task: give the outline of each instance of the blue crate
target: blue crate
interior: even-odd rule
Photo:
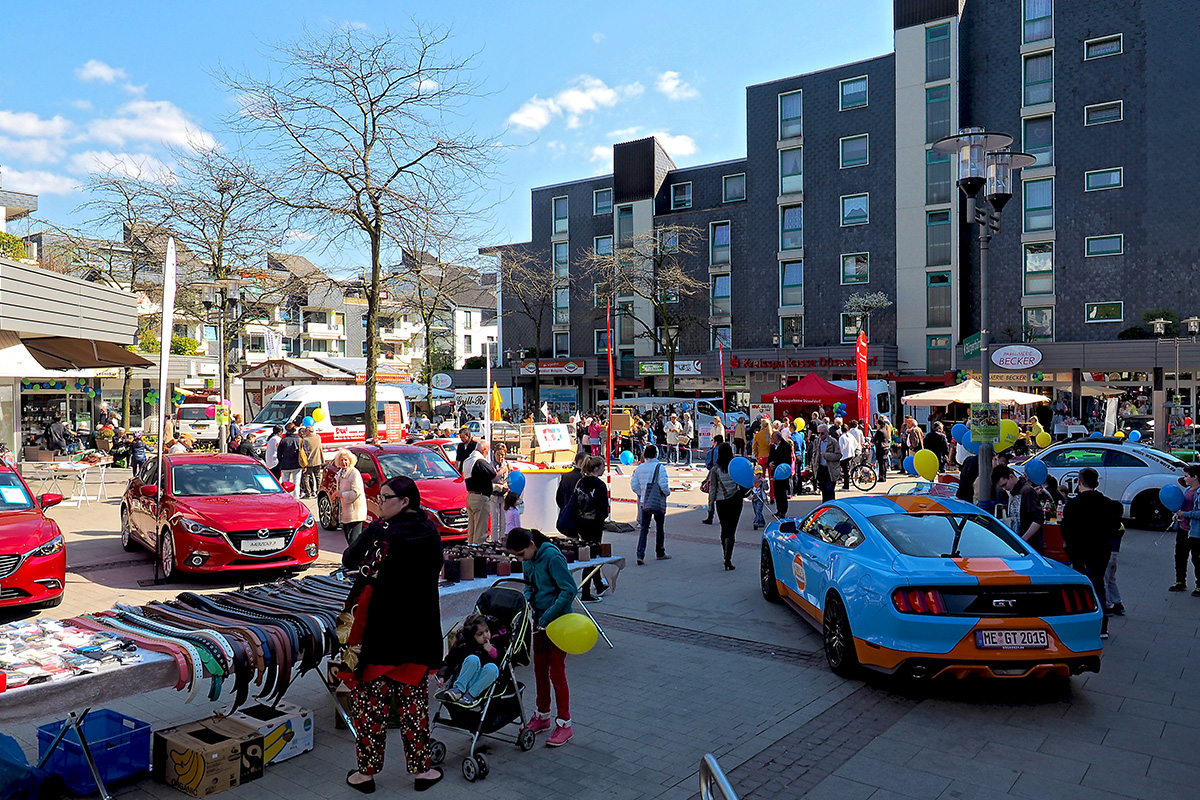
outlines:
[[[107,784],[150,771],[151,729],[150,724],[108,709],[99,709],[88,713],[81,726],[102,779]],[[98,788],[89,767],[76,731],[69,730],[43,768],[51,774],[62,776],[66,786],[73,793],[83,795],[97,792]],[[66,720],[38,727],[39,758],[43,757]]]

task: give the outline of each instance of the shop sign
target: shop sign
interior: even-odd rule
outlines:
[[[981,351],[981,333],[975,333],[963,339],[963,353],[964,359],[970,359],[978,356]]]
[[[414,382],[413,378],[410,374],[404,373],[385,372],[376,370],[376,380],[377,384],[401,384]],[[366,371],[356,372],[355,380],[357,385],[365,385],[366,381]]]
[[[700,391],[719,390],[721,385],[720,377],[686,377],[676,378],[675,385],[678,390],[687,391]],[[725,385],[726,390],[739,389],[745,389],[747,385],[747,375],[739,375],[735,376],[726,376]],[[667,378],[661,377],[656,380],[656,387],[665,389]]]
[[[1041,362],[1043,356],[1039,350],[1028,345],[1016,344],[1001,347],[992,352],[991,359],[994,364],[1004,369],[1015,370],[1026,370],[1031,369]]]
[[[94,378],[117,378],[122,377],[122,372],[121,368],[112,367],[114,368],[101,368],[94,370]]]
[[[808,359],[789,357],[756,359],[744,358],[733,355],[730,360],[730,366],[735,369],[776,370],[781,370],[825,368],[855,368],[856,362],[853,356],[844,359],[824,357]],[[876,366],[878,361],[878,356],[874,356],[867,359],[868,368]]]
[[[542,360],[540,364],[540,374],[545,375],[582,375],[585,371],[585,366],[583,362],[578,360]],[[538,371],[538,364],[533,361],[523,361],[520,368],[520,374],[528,376],[536,375]]]
[[[997,443],[1000,435],[1000,404],[990,403],[971,403],[970,408],[970,427],[973,441]]]
[[[432,381],[434,388],[444,390],[449,389],[452,385],[453,381],[452,376],[446,373],[436,373],[433,377]]]
[[[760,417],[766,414],[769,418],[774,419],[774,403],[752,403],[748,405],[749,416],[752,420]]]
[[[638,363],[638,375],[668,375],[668,361],[662,360],[657,361],[646,361]],[[702,361],[698,360],[675,360],[674,365],[674,375],[702,375]]]

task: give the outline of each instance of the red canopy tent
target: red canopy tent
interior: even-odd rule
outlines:
[[[773,402],[777,408],[782,405],[790,410],[794,407],[814,408],[818,406],[824,406],[828,409],[838,402],[846,403],[847,409],[847,419],[857,418],[858,403],[856,391],[837,386],[811,372],[803,378],[778,391],[762,395],[762,402]]]

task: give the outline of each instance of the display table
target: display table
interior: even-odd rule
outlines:
[[[33,475],[40,480],[38,494],[50,492],[63,495],[65,503],[73,503],[80,506],[93,500],[110,499],[106,490],[106,468],[113,463],[113,457],[105,456],[97,463],[81,462],[25,462]],[[89,495],[88,481],[91,474],[97,474],[98,486],[95,496]],[[60,481],[78,481],[77,491],[68,492],[64,490]]]

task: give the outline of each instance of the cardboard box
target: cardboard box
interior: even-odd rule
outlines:
[[[263,768],[263,736],[254,729],[231,719],[206,719],[161,730],[155,733],[153,744],[153,774],[156,779],[169,785],[192,797],[201,798],[232,788],[261,776]]]
[[[37,446],[25,446],[23,449],[23,460],[27,461],[42,462],[46,462],[55,461],[54,452]]]
[[[268,765],[286,760],[312,749],[314,745],[313,718],[309,709],[282,701],[273,708],[262,703],[245,708],[229,716],[230,720],[235,720],[258,731],[264,738],[264,764]]]

